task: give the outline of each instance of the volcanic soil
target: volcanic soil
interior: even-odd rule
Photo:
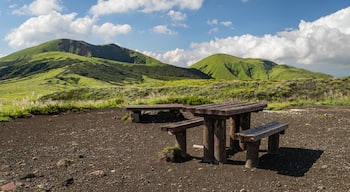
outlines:
[[[266,191],[327,191],[350,192],[350,107],[313,107],[300,109],[292,109],[282,112],[265,111],[252,114],[251,121],[252,126],[256,126],[272,121],[289,122],[289,127],[280,139],[280,149],[278,155],[267,155],[266,150],[266,138],[262,141],[259,155],[260,167],[251,169],[244,168],[245,155],[244,151],[229,155],[227,164],[209,164],[201,162],[202,155],[202,149],[192,147],[202,143],[202,127],[195,127],[187,131],[187,150],[192,159],[179,163],[171,163],[160,159],[160,153],[164,147],[175,145],[175,137],[159,130],[161,126],[168,122],[159,122],[135,123],[120,120],[128,112],[120,108],[92,110],[75,113],[71,112],[50,116],[36,116],[0,123],[0,191],[153,191],[236,191],[243,192]],[[184,117],[192,117],[189,113]]]

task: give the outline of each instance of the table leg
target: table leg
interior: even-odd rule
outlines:
[[[141,122],[141,111],[140,110],[136,110],[131,112],[131,116],[132,122],[137,123]]]
[[[229,127],[230,145],[230,149],[232,152],[236,152],[240,150],[239,139],[234,135],[240,131],[240,116],[238,115],[235,116],[229,118]]]
[[[241,115],[240,125],[242,130],[245,130],[250,129],[251,125],[250,127],[251,113],[246,113]],[[246,144],[244,143],[240,143],[240,148],[243,150],[247,149],[246,148]]]
[[[210,163],[214,162],[214,134],[213,125],[214,123],[212,118],[204,117],[205,122],[203,130],[203,162]]]
[[[226,163],[226,118],[216,118],[213,120],[214,130],[214,156],[216,161],[220,163]]]

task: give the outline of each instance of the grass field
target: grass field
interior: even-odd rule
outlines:
[[[279,110],[289,106],[306,105],[350,105],[350,77],[346,78],[332,79],[305,79],[278,81],[256,80],[243,81],[233,80],[186,80],[164,81],[146,78],[144,83],[119,85],[120,86],[113,85],[100,81],[76,75],[69,75],[65,76],[63,69],[49,71],[47,74],[19,80],[3,81],[0,82],[0,120],[7,120],[10,118],[20,117],[32,114],[47,114],[56,113],[67,110],[80,110],[86,108],[121,107],[125,105],[132,104],[172,103],[199,104],[231,100],[268,102],[270,109]]]

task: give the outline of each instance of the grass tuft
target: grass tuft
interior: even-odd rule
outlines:
[[[183,159],[183,157],[181,155],[181,149],[177,146],[166,146],[161,152],[160,156],[161,160],[164,160],[168,162],[172,162],[177,163],[182,161]]]

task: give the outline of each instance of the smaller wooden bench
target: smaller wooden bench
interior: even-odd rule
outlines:
[[[141,122],[141,112],[144,111],[156,110],[160,111],[165,110],[173,111],[176,113],[180,113],[180,110],[183,109],[184,106],[181,104],[157,104],[155,105],[134,105],[126,106],[125,108],[129,111],[131,111],[131,116],[132,122]]]
[[[196,127],[204,124],[204,119],[202,118],[193,118],[195,119],[191,119],[177,122],[166,125],[162,127],[161,128],[162,131],[167,131],[169,134],[174,135],[175,135],[176,140],[176,144],[181,150],[182,151],[181,156],[183,157],[187,157],[187,153],[186,134],[186,130],[190,128]]]
[[[236,136],[238,136],[242,142],[246,143],[247,149],[246,160],[245,167],[249,168],[256,167],[258,166],[259,152],[259,147],[261,139],[265,137],[268,137],[268,154],[272,154],[276,153],[279,147],[279,134],[284,134],[286,128],[287,130],[288,126],[288,123],[274,122],[272,122],[267,124],[254,128],[242,131],[243,132],[236,133]]]

